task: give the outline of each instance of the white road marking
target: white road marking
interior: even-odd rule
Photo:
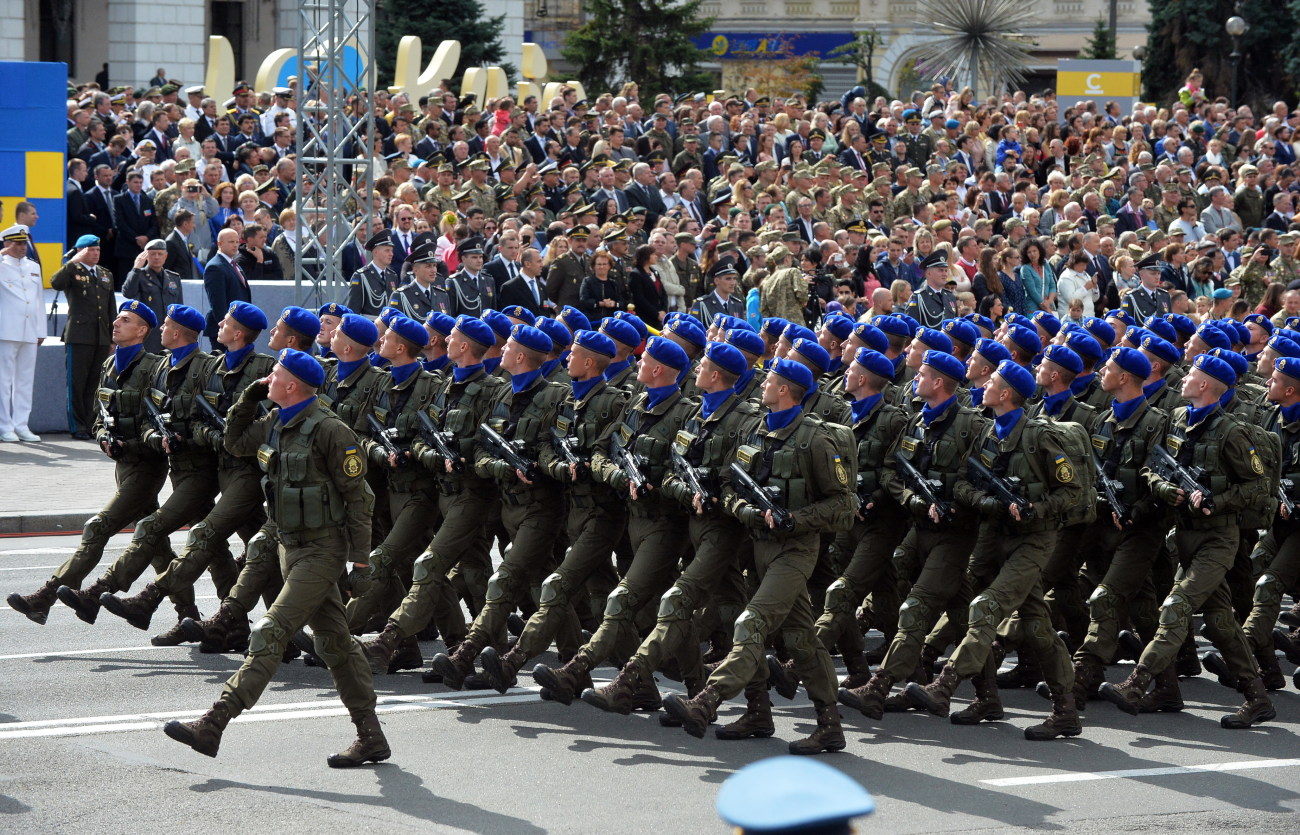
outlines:
[[[58,548],[47,547],[43,548],[13,549],[0,550],[0,556],[29,555],[72,554],[76,549],[73,547],[62,547]]]
[[[1300,766],[1300,759],[1264,759],[1259,760],[1184,766],[1092,772],[1069,772],[1045,775],[981,780],[983,784],[998,787],[1008,787],[1117,779],[1129,779],[1146,777],[1236,771]]]
[[[0,655],[0,661],[36,658],[73,656],[119,653],[130,653],[144,651],[153,651],[174,648],[172,647],[147,645],[138,647],[122,647],[114,648],[53,651],[6,655]]]
[[[24,571],[47,570],[53,570],[58,568],[60,566],[55,565],[51,566],[30,566],[8,567],[0,568],[0,571]]]

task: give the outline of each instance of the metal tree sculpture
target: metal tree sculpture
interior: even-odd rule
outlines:
[[[918,15],[919,26],[931,25],[944,35],[925,44],[918,50],[917,65],[929,76],[947,75],[956,79],[967,79],[978,100],[981,76],[989,79],[997,92],[1024,81],[1032,42],[1016,30],[1035,19],[1035,6],[1022,0],[923,0]]]

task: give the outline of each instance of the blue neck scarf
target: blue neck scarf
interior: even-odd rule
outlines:
[[[517,374],[511,376],[511,385],[513,392],[517,394],[529,388],[541,375],[540,369],[534,369],[534,370]]]
[[[1143,395],[1149,400],[1159,393],[1166,383],[1163,378],[1152,383],[1148,384],[1143,387]]]
[[[748,369],[740,375],[734,388],[735,391],[740,392],[744,391],[756,373],[755,369],[752,368]]]
[[[173,367],[182,361],[197,349],[197,343],[192,343],[170,351],[170,365]]]
[[[802,409],[802,404],[800,404],[785,410],[777,412],[770,412],[765,415],[765,422],[766,426],[769,431],[777,431],[786,427],[799,415]]]
[[[479,371],[484,369],[484,365],[481,363],[476,364],[464,367],[457,366],[453,368],[453,381],[456,383],[461,383]]]
[[[632,361],[630,357],[622,361],[611,363],[607,368],[604,374],[606,380],[611,380],[630,366]]]
[[[1189,405],[1187,409],[1187,426],[1190,429],[1200,424],[1216,410],[1221,407],[1217,401],[1204,407],[1197,408]]]
[[[1061,411],[1065,404],[1072,395],[1071,391],[1068,389],[1054,395],[1045,395],[1042,401],[1044,412],[1049,416],[1056,417]]]
[[[955,402],[956,396],[954,395],[935,407],[923,406],[922,411],[922,420],[927,427],[948,410]]]
[[[143,350],[143,343],[125,348],[116,348],[114,352],[114,363],[116,372],[119,376],[129,367],[131,363]]]
[[[681,390],[674,384],[646,389],[647,397],[646,410],[649,411],[655,409],[673,394]]]
[[[1089,386],[1096,377],[1096,373],[1092,373],[1085,375],[1080,375],[1070,384],[1069,388],[1070,392],[1076,395],[1081,395]]]
[[[995,418],[995,434],[999,440],[1004,440],[1012,431],[1024,415],[1023,408],[1018,408],[1004,414]]]
[[[542,376],[549,377],[565,358],[563,356],[555,359],[545,361],[540,367],[540,372]]]
[[[1119,422],[1123,422],[1129,419],[1146,400],[1145,395],[1140,395],[1125,402],[1113,401],[1112,406],[1112,412],[1115,418]]]
[[[445,354],[441,356],[433,359],[426,359],[422,360],[422,364],[425,370],[432,372],[442,371],[449,363],[449,357]]]
[[[581,401],[600,383],[604,382],[604,377],[598,375],[588,380],[582,381],[574,380],[570,380],[570,384],[575,402]]]
[[[248,345],[235,351],[227,351],[224,356],[226,370],[232,370],[238,366],[254,349],[255,345]]]
[[[502,357],[498,356],[499,357],[485,358],[482,363],[484,369],[486,373],[491,374],[495,372],[500,365]]]
[[[279,419],[281,426],[287,425],[288,422],[307,407],[316,401],[316,396],[314,395],[300,403],[288,408],[281,408],[279,412]]]
[[[883,398],[883,394],[879,393],[853,402],[851,407],[852,411],[852,420],[856,423],[866,417],[871,411]]]
[[[982,405],[982,400],[984,392],[984,387],[974,387],[969,390],[971,398],[972,406],[979,409]]]
[[[336,373],[336,381],[342,382],[352,375],[356,370],[367,363],[367,359],[363,359],[345,362],[341,361],[337,364]]]
[[[421,364],[417,361],[412,361],[401,366],[390,366],[390,372],[395,385],[403,383],[414,374],[421,369]]]
[[[1233,402],[1236,396],[1235,388],[1229,388],[1222,396],[1219,401],[1219,403],[1226,411]]]
[[[1300,403],[1289,406],[1283,407],[1279,410],[1284,423],[1291,423],[1300,420]]]
[[[725,401],[735,393],[735,389],[725,389],[718,392],[704,393],[702,397],[701,408],[701,414],[703,418],[707,420]]]

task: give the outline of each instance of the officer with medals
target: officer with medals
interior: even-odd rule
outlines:
[[[422,323],[432,311],[450,315],[452,303],[447,287],[439,278],[435,243],[430,240],[417,245],[411,252],[407,259],[411,266],[411,281],[401,286],[392,295],[388,305],[401,311],[405,317]]]
[[[371,263],[356,271],[351,278],[346,306],[352,311],[363,316],[372,317],[378,314],[399,285],[398,275],[390,267],[394,251],[392,236],[386,229],[377,233],[367,241],[366,248],[371,254]]]
[[[945,287],[950,274],[946,254],[941,250],[937,250],[926,257],[920,264],[925,283],[912,297],[905,312],[925,327],[938,329],[943,321],[958,318],[958,305],[956,295]]]
[[[1153,253],[1141,259],[1136,266],[1139,278],[1141,282],[1140,286],[1126,294],[1121,304],[1122,309],[1139,322],[1145,322],[1152,316],[1162,316],[1171,311],[1171,298],[1168,292],[1160,287],[1160,261],[1158,256]]]

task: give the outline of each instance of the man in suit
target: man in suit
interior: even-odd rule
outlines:
[[[101,164],[92,168],[94,180],[93,184],[86,190],[85,197],[86,207],[92,228],[90,233],[105,243],[112,241],[115,234],[114,200],[117,195],[111,187],[114,171],[107,165]]]
[[[182,281],[202,278],[195,260],[193,245],[189,242],[195,228],[194,213],[187,209],[179,209],[174,218],[175,227],[165,240],[167,255],[165,265],[166,270],[176,273]]]
[[[413,239],[415,235],[413,231],[414,211],[410,206],[404,204],[396,210],[393,219],[393,228],[391,234],[393,249],[392,270],[400,275],[402,271],[402,266],[411,251]]]
[[[630,206],[640,206],[646,209],[645,228],[652,229],[656,227],[659,219],[667,210],[659,190],[655,175],[650,166],[642,162],[634,165],[632,169],[633,182],[624,192]]]
[[[126,177],[126,191],[114,197],[114,214],[116,234],[114,254],[116,260],[114,272],[116,283],[120,287],[133,266],[136,256],[142,252],[145,244],[158,235],[158,224],[155,216],[152,198],[143,192],[143,176],[139,170],[131,170]]]
[[[83,235],[95,235],[97,225],[87,202],[87,195],[83,187],[88,174],[88,168],[85,162],[79,159],[73,159],[67,164],[68,178],[65,183],[66,229],[66,241],[74,242]]]
[[[153,116],[151,129],[146,133],[145,138],[152,140],[156,146],[156,152],[155,161],[160,163],[172,158],[170,137],[168,133],[171,123],[169,115],[164,110],[156,110]]]
[[[506,232],[499,239],[497,243],[497,255],[484,265],[483,271],[491,275],[497,287],[500,288],[519,275],[521,270],[520,257],[522,246],[516,233]]]
[[[538,316],[552,312],[553,305],[547,298],[545,289],[541,281],[541,275],[543,267],[541,254],[534,248],[528,247],[519,255],[519,269],[517,275],[498,285],[500,289],[498,294],[499,302],[503,308],[518,305]],[[504,252],[506,243],[501,245]]]
[[[856,134],[851,145],[840,153],[841,164],[856,170],[867,170],[867,140],[864,134]]]
[[[67,318],[62,338],[67,355],[67,406],[69,427],[74,439],[89,440],[96,415],[94,405],[101,367],[112,349],[111,324],[117,313],[115,302],[113,275],[104,267],[99,265],[101,254],[100,240],[93,236],[84,236],[75,242],[76,253],[51,279],[51,286],[57,291],[63,292],[67,299]]]
[[[209,304],[205,333],[211,342],[213,352],[225,351],[216,340],[218,325],[233,301],[251,302],[251,289],[246,278],[235,261],[241,244],[239,232],[231,227],[219,232],[216,244],[217,251],[209,260],[204,271],[204,288]]]

